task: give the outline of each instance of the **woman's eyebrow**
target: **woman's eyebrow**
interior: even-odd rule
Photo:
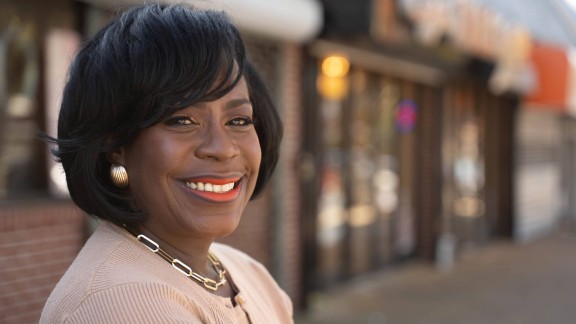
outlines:
[[[233,108],[247,104],[251,106],[252,106],[252,102],[249,99],[245,98],[240,98],[236,99],[232,99],[227,102],[226,103],[224,107],[227,109],[229,109]],[[199,102],[194,104],[191,106],[203,109],[207,107],[207,103],[205,102]]]
[[[245,98],[240,98],[238,99],[233,99],[229,101],[225,104],[225,108],[230,109],[230,108],[234,108],[239,106],[247,104],[251,106],[252,104],[252,103],[249,99]]]

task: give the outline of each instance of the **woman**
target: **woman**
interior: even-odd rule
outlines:
[[[49,297],[41,317],[41,323],[283,323],[293,322],[291,302],[263,266],[242,252],[213,241],[233,232],[248,201],[261,191],[276,165],[282,125],[263,82],[245,58],[244,46],[237,30],[222,13],[198,10],[180,5],[150,4],[129,9],[105,27],[84,45],[72,63],[59,117],[56,155],[63,165],[70,194],[75,203],[87,213],[100,219],[101,223]]]

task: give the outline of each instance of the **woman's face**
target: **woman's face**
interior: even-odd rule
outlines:
[[[254,190],[261,160],[261,151],[259,141],[253,123],[253,109],[250,102],[246,83],[243,78],[233,90],[218,100],[199,104],[180,110],[173,115],[151,127],[142,130],[133,143],[122,149],[117,161],[125,166],[129,176],[129,188],[139,208],[143,209],[149,216],[144,226],[160,235],[162,233],[213,239],[230,234],[236,229],[242,213]]]

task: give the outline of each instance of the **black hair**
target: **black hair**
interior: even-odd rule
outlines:
[[[254,111],[255,126],[262,152],[262,159],[257,182],[252,198],[262,191],[277,163],[282,132],[282,124],[268,89],[255,69],[246,59],[245,48],[239,32],[223,12],[200,10],[184,5],[147,4],[128,9],[119,15],[84,44],[71,64],[59,115],[57,139],[51,139],[56,145],[53,153],[63,166],[70,195],[74,202],[87,213],[118,224],[135,225],[145,220],[146,214],[134,208],[129,190],[117,188],[111,181],[109,174],[110,169],[109,152],[132,142],[143,128],[150,127],[177,111],[198,102],[215,100],[225,95],[244,77],[247,84]]]

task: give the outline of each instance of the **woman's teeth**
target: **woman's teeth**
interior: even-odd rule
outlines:
[[[229,183],[221,185],[211,184],[212,183],[192,182],[186,182],[187,187],[188,187],[194,190],[202,191],[219,193],[223,193],[231,191],[234,187],[234,182]]]

